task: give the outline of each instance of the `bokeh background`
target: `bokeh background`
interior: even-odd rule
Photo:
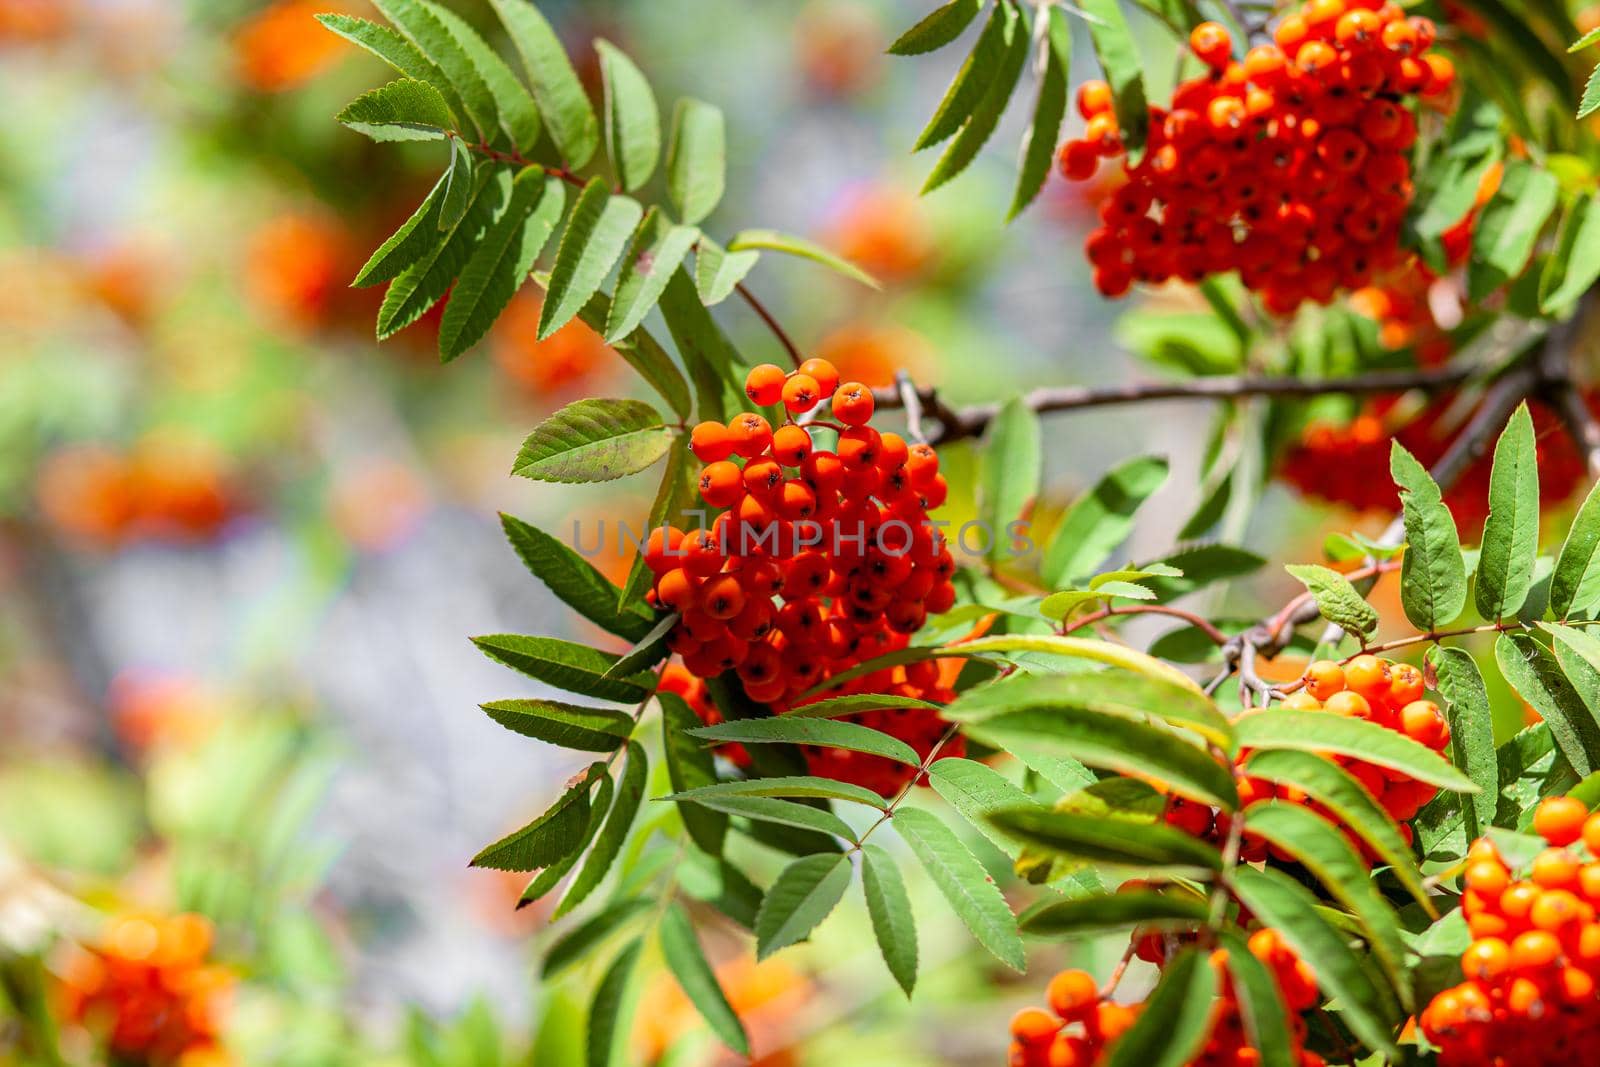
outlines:
[[[537,296],[530,285],[479,349],[446,368],[434,356],[435,313],[380,347],[371,339],[378,292],[347,287],[367,252],[413,209],[438,172],[437,146],[377,146],[332,121],[335,110],[389,73],[312,21],[319,10],[374,15],[360,0],[0,0],[0,958],[38,962],[11,974],[10,1007],[60,976],[53,944],[87,936],[105,915],[201,911],[217,924],[217,955],[236,977],[227,1044],[240,1063],[575,1063],[585,984],[540,981],[547,915],[511,910],[521,884],[465,865],[479,846],[540,810],[576,767],[495,727],[476,705],[529,690],[467,643],[470,633],[546,632],[593,641],[523,569],[500,537],[501,510],[554,529],[643,517],[650,476],[572,491],[510,478],[510,457],[539,417],[578,397],[634,392],[626,365],[580,323],[536,343]],[[859,262],[886,283],[875,293],[769,256],[750,282],[806,350],[875,385],[903,366],[953,400],[991,400],[1036,384],[1126,381],[1164,369],[1125,354],[1139,339],[1093,292],[1079,247],[1094,218],[1093,194],[1055,181],[1027,215],[1002,226],[1024,118],[1014,113],[969,176],[923,201],[915,195],[930,161],[908,148],[960,59],[959,48],[912,63],[884,56],[884,46],[928,8],[918,0],[545,2],[545,9],[597,85],[589,42],[600,35],[630,51],[666,99],[690,93],[726,109],[730,136],[729,194],[711,224],[716,233],[759,224],[811,236]],[[911,1007],[891,989],[857,915],[830,921],[812,946],[757,968],[727,931],[708,935],[764,1063],[1000,1063],[1007,1014],[1039,991],[990,968],[938,907],[922,909],[925,982]],[[1126,554],[1165,553],[1196,501],[1208,407],[1102,410],[1049,424],[1046,512],[1133,453],[1165,453],[1174,470]],[[664,974],[652,978],[628,1062],[727,1063]],[[1312,544],[1328,517],[1272,490],[1223,517],[1222,536],[1263,549]],[[775,342],[745,307],[727,303],[721,321],[754,359],[777,359]],[[1243,613],[1285,592],[1282,575],[1237,595]],[[9,1035],[0,995],[0,1064],[36,1062]],[[491,31],[486,4],[461,0],[455,8]],[[627,558],[598,561],[621,576]]]

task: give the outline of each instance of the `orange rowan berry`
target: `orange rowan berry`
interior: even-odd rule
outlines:
[[[1455,69],[1450,60],[1442,55],[1430,54],[1423,57],[1423,61],[1428,69],[1428,79],[1420,91],[1426,96],[1437,96],[1449,91],[1455,81]]]
[[[1069,140],[1062,145],[1058,155],[1058,166],[1063,176],[1072,181],[1084,181],[1093,176],[1099,168],[1100,152],[1095,145],[1086,140]]]
[[[1325,709],[1330,713],[1347,717],[1364,718],[1371,716],[1372,708],[1368,700],[1353,690],[1346,689],[1330,695],[1324,703]]]
[[[818,381],[809,375],[802,373],[796,373],[789,376],[782,386],[781,397],[786,410],[793,414],[801,414],[814,408],[823,395]]]
[[[1091,975],[1081,970],[1065,970],[1054,976],[1049,983],[1046,992],[1046,997],[1052,1011],[1065,1020],[1073,1021],[1082,1019],[1093,1010],[1099,999],[1098,986]]]
[[[1545,850],[1535,857],[1529,869],[1529,877],[1536,884],[1545,889],[1571,889],[1577,885],[1580,862],[1574,854],[1564,848],[1553,847]]]
[[[1287,54],[1294,54],[1302,44],[1311,37],[1311,26],[1303,14],[1291,13],[1281,20],[1274,33],[1275,42],[1280,49]]]
[[[812,444],[810,433],[803,427],[791,424],[777,428],[774,432],[771,447],[771,453],[778,462],[789,467],[798,467],[811,452]]]
[[[1464,871],[1464,883],[1471,889],[1487,898],[1497,898],[1509,884],[1509,873],[1504,866],[1496,860],[1488,859],[1470,863]]]
[[[840,385],[832,400],[832,411],[836,419],[848,426],[862,426],[870,419],[874,411],[875,403],[871,390],[866,386],[858,382],[850,382]]]
[[[1390,683],[1388,702],[1394,707],[1402,707],[1411,702],[1422,698],[1425,690],[1423,674],[1418,668],[1410,664],[1397,663],[1390,666]]]
[[[765,418],[755,412],[746,412],[735,417],[729,424],[729,435],[735,453],[747,459],[758,457],[770,447],[773,438],[771,426]]]
[[[1590,815],[1587,806],[1575,797],[1557,796],[1542,800],[1535,811],[1532,823],[1534,831],[1551,844],[1557,846],[1569,845],[1584,837]],[[1600,837],[1600,825],[1596,825],[1597,837]]]
[[[1227,29],[1217,22],[1207,21],[1199,24],[1190,33],[1189,44],[1192,51],[1202,62],[1215,69],[1221,69],[1227,64],[1231,56],[1232,41]]]
[[[745,485],[741,469],[730,461],[724,460],[709,464],[702,469],[698,483],[700,495],[706,503],[716,508],[728,508],[739,502],[745,494]]]
[[[1546,930],[1529,930],[1518,935],[1511,943],[1510,950],[1512,968],[1525,972],[1537,971],[1550,967],[1561,958],[1562,950],[1559,940]]]
[[[839,373],[834,364],[826,359],[813,357],[801,362],[797,372],[809,376],[817,382],[820,396],[831,396],[839,382]]]
[[[1400,723],[1402,731],[1414,740],[1431,748],[1440,749],[1448,742],[1448,726],[1438,706],[1430,701],[1418,700],[1404,706],[1400,712]]]
[[[693,579],[681,568],[675,568],[664,573],[657,579],[655,589],[659,603],[670,610],[681,612],[694,605],[696,598],[696,589]]]
[[[1322,660],[1311,663],[1306,672],[1306,690],[1319,700],[1326,701],[1329,697],[1345,688],[1346,682],[1344,670],[1340,665],[1332,661]]]
[[[690,442],[691,451],[702,462],[709,463],[727,459],[733,453],[733,445],[726,426],[717,422],[709,421],[697,424],[691,431]]]
[[[1042,1009],[1029,1007],[1019,1010],[1011,1020],[1010,1031],[1013,1038],[1024,1045],[1043,1045],[1051,1042],[1062,1027],[1062,1021]]]
[[[753,368],[748,372],[745,383],[745,393],[752,403],[763,407],[777,404],[781,397],[785,379],[785,372],[778,366],[771,364],[762,364]]]

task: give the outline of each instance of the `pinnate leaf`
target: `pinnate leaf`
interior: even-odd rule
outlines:
[[[674,435],[658,412],[648,404],[630,399],[585,399],[571,403],[541,423],[523,443],[512,472],[539,481],[578,483],[608,481],[646,469],[669,451]]]

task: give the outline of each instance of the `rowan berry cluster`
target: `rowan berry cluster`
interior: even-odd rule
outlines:
[[[1282,706],[1289,710],[1316,711],[1365,719],[1396,731],[1436,751],[1443,751],[1450,739],[1449,725],[1437,703],[1424,699],[1425,681],[1419,668],[1363,654],[1343,665],[1330,661],[1312,662],[1305,675],[1303,687],[1285,700]],[[1338,763],[1362,784],[1400,825],[1400,831],[1409,843],[1412,831],[1405,823],[1436,795],[1438,789],[1399,772],[1331,753],[1328,758]],[[1205,805],[1175,797],[1167,802],[1166,821],[1196,836],[1221,840],[1229,829],[1228,817]],[[1245,775],[1238,782],[1241,809],[1253,803],[1278,798],[1301,804],[1339,823],[1297,788]],[[1242,838],[1241,859],[1258,863],[1270,857],[1288,859],[1247,831]],[[1367,853],[1366,843],[1352,836],[1353,843]],[[1250,754],[1247,749],[1238,756],[1241,766]]]
[[[861,383],[840,383],[832,363],[812,358],[791,374],[769,364],[753,368],[745,392],[756,407],[782,406],[790,418],[775,430],[758,411],[742,412],[726,424],[704,421],[691,431],[691,450],[704,464],[698,480],[700,496],[718,514],[708,527],[686,532],[670,526],[651,532],[644,559],[656,577],[651,602],[681,615],[668,640],[690,674],[703,679],[734,671],[747,696],[782,714],[806,692],[860,662],[904,647],[930,614],[945,612],[954,604],[954,558],[927,513],[944,502],[947,488],[932,447],[872,428],[873,394]],[[911,770],[878,757],[822,749],[809,753],[814,773],[892,791]],[[835,692],[888,692],[912,698],[949,700],[936,663],[927,662],[866,676]],[[937,716],[925,710],[888,709],[867,713],[859,721],[903,738],[926,754],[943,729]],[[797,422],[830,396],[831,419]],[[837,440],[830,449],[819,444],[824,431]]]
[[[92,1030],[108,1043],[114,1061],[153,1067],[196,1067],[225,1062],[218,1045],[222,1015],[232,982],[231,971],[206,961],[212,942],[212,929],[206,919],[190,913],[164,917],[129,916],[112,922],[99,946],[77,952],[63,964],[60,992],[62,1017]]]
[[[1600,976],[1600,923],[1595,920],[1600,886],[1600,814],[1591,815],[1583,802],[1569,796],[1545,799],[1536,810],[1533,828],[1551,846],[1535,856],[1524,876],[1514,879],[1511,868],[1488,837],[1475,840],[1468,851],[1461,904],[1473,941],[1460,960],[1465,982],[1436,995],[1418,1018],[1423,1034],[1440,1048],[1439,1063],[1444,1067],[1509,1067],[1513,1064],[1587,1062],[1600,1038],[1600,999],[1596,995],[1596,981]],[[1576,848],[1587,849],[1587,860]]]
[[[1283,478],[1303,493],[1360,511],[1391,511],[1399,509],[1398,492],[1389,473],[1391,442],[1397,440],[1429,468],[1443,456],[1468,422],[1455,408],[1453,394],[1443,394],[1419,412],[1412,412],[1399,397],[1382,397],[1369,402],[1361,413],[1344,425],[1319,421],[1307,427],[1297,445],[1286,454],[1279,470]],[[1537,400],[1528,401],[1536,436],[1542,503],[1553,507],[1567,500],[1585,479],[1585,462],[1552,409]],[[1487,453],[1472,464],[1445,492],[1444,498],[1463,534],[1472,535],[1487,517],[1492,457]],[[1600,409],[1600,396],[1591,392],[1585,399],[1591,409]]]
[[[1086,1067],[1102,1062],[1107,1049],[1132,1025],[1143,1005],[1118,1004],[1102,997],[1091,975],[1078,969],[1058,973],[1047,986],[1048,1009],[1022,1008],[1012,1019],[1009,1067]],[[1272,929],[1260,929],[1249,937],[1248,951],[1271,969],[1289,1011],[1292,1058],[1303,1067],[1322,1067],[1322,1057],[1301,1047],[1307,1030],[1301,1014],[1316,1005],[1318,992],[1314,975]],[[1193,1067],[1241,1067],[1259,1062],[1259,1056],[1249,1044],[1240,1007],[1227,966],[1228,951],[1215,950],[1209,960],[1218,973],[1222,991],[1212,1011],[1210,1032],[1203,1050],[1188,1063]]]
[[[57,529],[75,541],[108,549],[139,540],[198,542],[216,537],[228,521],[244,510],[243,494],[225,458],[201,441],[157,434],[145,439],[127,453],[95,445],[70,446],[51,455],[41,467],[37,491],[41,511]]]
[[[1211,21],[1192,30],[1189,47],[1209,69],[1175,88],[1170,109],[1151,107],[1145,155],[1136,163],[1122,162],[1128,180],[1101,208],[1102,225],[1085,242],[1096,286],[1107,297],[1125,294],[1134,281],[1197,280],[1234,269],[1273,313],[1288,314],[1308,299],[1326,304],[1340,288],[1358,288],[1401,259],[1398,228],[1413,194],[1408,150],[1417,136],[1416,119],[1403,103],[1407,96],[1439,97],[1452,87],[1455,72],[1448,58],[1429,53],[1436,31],[1428,19],[1408,16],[1393,0],[1311,0],[1279,22],[1273,43],[1257,45],[1236,61],[1228,30]],[[1125,154],[1109,88],[1101,81],[1084,84],[1076,102],[1087,123],[1084,137],[1064,144],[1057,161],[1066,178],[1079,182],[1096,174],[1100,160]]]

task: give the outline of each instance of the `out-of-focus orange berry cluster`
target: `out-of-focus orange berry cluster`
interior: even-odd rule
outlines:
[[[1413,194],[1408,150],[1416,138],[1416,119],[1403,103],[1407,96],[1441,97],[1455,81],[1450,60],[1429,52],[1436,32],[1429,19],[1408,16],[1393,0],[1310,0],[1278,23],[1274,43],[1257,45],[1236,61],[1229,32],[1218,23],[1204,22],[1191,33],[1190,46],[1209,71],[1177,86],[1169,109],[1151,107],[1146,152],[1137,164],[1122,163],[1128,181],[1101,206],[1102,225],[1085,242],[1097,287],[1105,296],[1122,296],[1135,281],[1197,280],[1234,269],[1270,310],[1287,315],[1308,299],[1326,304],[1339,289],[1359,288],[1402,260],[1398,228]],[[1088,123],[1084,138],[1066,142],[1059,155],[1065,177],[1079,182],[1095,175],[1101,159],[1124,156],[1123,141],[1106,84],[1092,81],[1081,88],[1077,106]]]
[[[187,436],[151,435],[127,453],[99,445],[72,446],[54,453],[41,466],[37,487],[39,505],[47,520],[69,537],[94,547],[109,548],[144,539],[196,543],[214,538],[230,519],[244,510],[243,495],[225,458],[212,448]]]

